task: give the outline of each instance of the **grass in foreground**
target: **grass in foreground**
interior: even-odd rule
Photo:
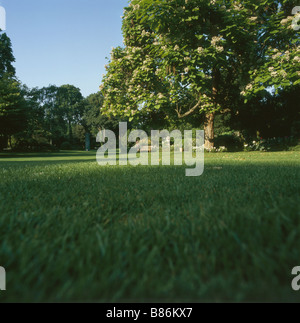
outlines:
[[[207,154],[204,174],[196,178],[185,177],[185,167],[99,167],[95,160],[95,153],[77,152],[64,152],[53,154],[7,156],[0,159],[0,265],[7,269],[7,292],[0,292],[0,301],[33,302],[101,301],[106,302],[168,302],[185,301],[189,302],[258,301],[300,301],[300,294],[291,289],[292,268],[300,264],[299,246],[300,232],[300,152]]]

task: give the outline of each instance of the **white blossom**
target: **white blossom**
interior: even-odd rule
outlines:
[[[199,54],[202,54],[204,50],[202,47],[198,47],[197,50]]]
[[[161,73],[161,69],[157,69],[155,72],[156,75],[159,75]]]
[[[138,4],[133,6],[133,10],[137,10],[140,9],[140,5]]]
[[[141,36],[142,34],[142,37],[148,36],[146,37],[150,36],[150,33],[145,31],[146,30],[143,30]]]
[[[298,62],[300,62],[300,57],[299,56],[295,56],[293,59],[293,61]]]
[[[277,71],[273,71],[272,73],[271,71],[271,76],[273,77],[277,77],[278,76],[278,72]]]
[[[221,36],[217,37],[218,36],[214,36],[211,41],[212,46],[216,46],[216,44],[223,38]]]
[[[282,53],[277,53],[273,55],[272,54],[272,59],[275,60],[282,55],[280,54]]]
[[[243,7],[241,4],[237,4],[235,3],[233,7],[234,7],[234,10],[239,11],[244,8]]]
[[[259,18],[257,17],[253,16],[248,19],[251,21],[255,21]]]
[[[293,16],[289,16],[285,19],[281,20],[281,24],[284,25],[285,25],[294,19],[294,17]]]
[[[287,24],[288,23],[288,19],[282,19],[280,23],[283,25]]]
[[[286,71],[282,70],[280,71],[280,75],[284,77],[285,79],[287,76],[287,75]]]

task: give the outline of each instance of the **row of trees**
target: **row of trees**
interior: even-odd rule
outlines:
[[[10,147],[17,149],[38,150],[55,148],[68,149],[85,149],[89,150],[91,146],[95,146],[95,139],[99,129],[108,128],[116,129],[117,125],[117,121],[100,114],[103,101],[103,97],[101,93],[92,94],[86,98],[82,96],[80,89],[72,85],[63,85],[59,87],[52,85],[47,87],[30,89],[25,85],[20,87],[19,95],[22,99],[22,113],[17,116],[21,122],[20,127],[8,133],[4,133],[9,139]]]
[[[282,128],[287,127],[296,129],[298,125],[292,123],[300,120],[297,104],[299,98],[300,66],[299,28],[295,28],[294,18],[291,14],[298,1],[290,0],[210,0],[132,0],[124,11],[123,30],[125,47],[120,47],[113,49],[101,89],[104,96],[104,110],[106,114],[129,119],[138,124],[151,120],[163,120],[170,124],[183,120],[198,123],[198,127],[205,126],[205,147],[211,149],[214,145],[215,120],[217,115],[228,115],[235,128],[244,130],[249,128],[251,133],[260,131],[267,136],[273,135],[277,126],[277,133],[286,133]]]
[[[104,128],[116,129],[117,125],[117,120],[101,115],[101,109],[103,102],[103,96],[100,92],[92,94],[86,98],[81,95],[80,89],[72,85],[64,85],[59,87],[52,85],[42,88],[37,88],[29,89],[26,85],[22,85],[16,77],[15,68],[12,66],[15,59],[13,55],[11,42],[7,35],[0,32],[0,148],[5,148],[9,146],[16,149],[35,149],[68,148],[90,148],[90,134],[95,141],[98,130]]]

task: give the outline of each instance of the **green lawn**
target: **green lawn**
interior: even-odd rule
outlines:
[[[205,154],[205,173],[199,177],[185,177],[185,166],[113,167],[99,167],[95,160],[95,152],[84,152],[75,151],[50,154],[0,154],[0,265],[7,269],[7,292],[0,292],[0,301],[68,302],[76,301],[127,302],[168,302],[185,301],[189,302],[274,301],[300,301],[300,293],[291,289],[291,269],[300,264],[300,152]]]

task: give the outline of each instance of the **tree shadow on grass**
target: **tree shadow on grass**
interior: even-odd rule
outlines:
[[[67,152],[63,151],[65,152],[56,152],[50,153],[52,152],[38,153],[0,153],[0,161],[1,159],[22,158],[48,158],[67,157],[77,157],[96,156],[96,151],[91,151],[87,152],[83,151],[81,152],[79,151]]]

